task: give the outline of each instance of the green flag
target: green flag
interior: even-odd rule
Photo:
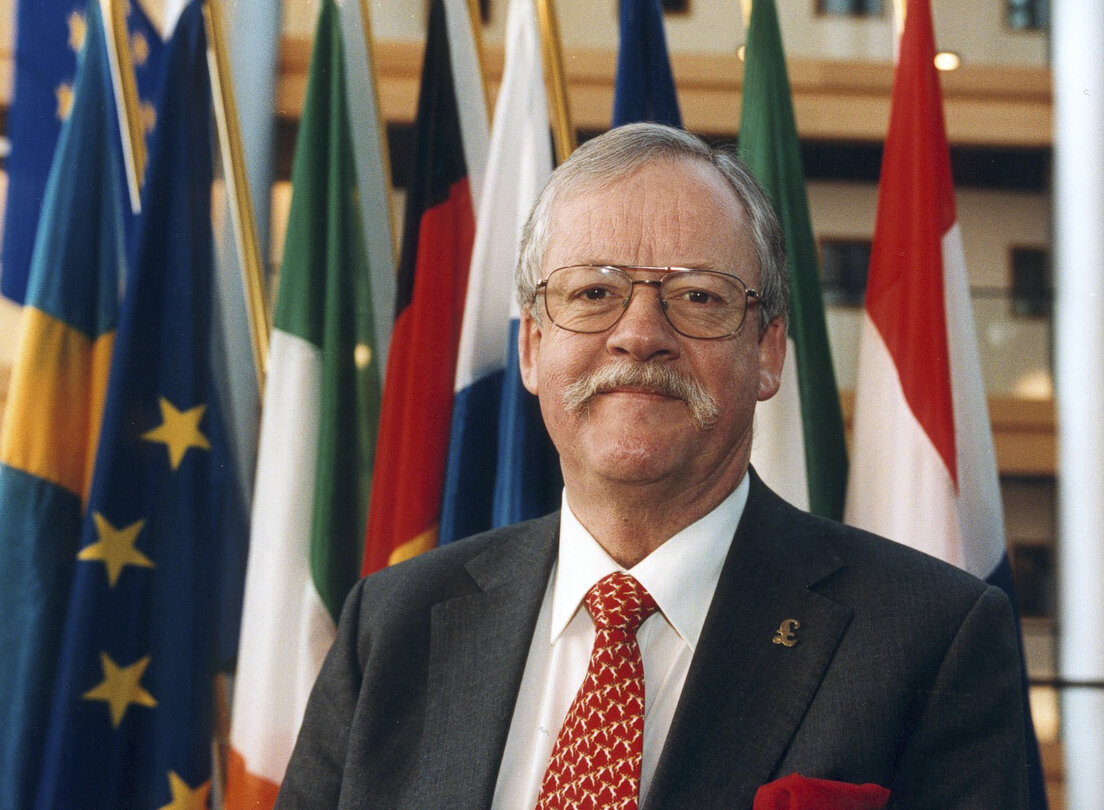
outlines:
[[[764,480],[797,505],[838,521],[842,515],[847,473],[847,460],[841,411],[827,335],[817,264],[789,83],[774,0],[755,0],[747,37],[743,97],[739,139],[743,159],[771,198],[785,234],[791,298],[787,364],[780,393],[759,408],[752,460]]]
[[[369,266],[366,258],[351,125],[346,98],[346,70],[339,15],[333,0],[325,0],[321,7],[292,173],[293,191],[275,315],[261,430],[242,635],[231,734],[232,749],[227,788],[227,807],[271,806],[299,727],[309,687],[334,636],[339,610],[349,589],[358,578],[380,399],[379,354],[374,348]],[[389,211],[376,211],[380,228],[389,228]],[[371,128],[361,137],[378,136],[378,128]]]

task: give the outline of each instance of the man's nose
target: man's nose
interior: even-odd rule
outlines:
[[[628,306],[618,322],[611,328],[607,341],[607,350],[614,354],[627,355],[639,361],[645,361],[662,357],[672,358],[678,356],[680,347],[678,333],[673,329],[664,312],[658,282],[636,281]]]

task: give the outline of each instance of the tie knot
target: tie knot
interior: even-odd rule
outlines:
[[[657,607],[655,600],[637,580],[627,573],[618,572],[607,576],[594,585],[585,597],[585,602],[597,628],[606,630],[617,629],[635,633],[641,624]]]

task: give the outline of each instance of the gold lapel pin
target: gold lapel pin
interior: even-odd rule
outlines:
[[[782,645],[786,647],[792,647],[797,643],[796,632],[801,626],[800,620],[792,619],[787,619],[782,621],[772,640],[772,643]]]

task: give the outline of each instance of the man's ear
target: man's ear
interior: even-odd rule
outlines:
[[[522,311],[518,335],[518,351],[521,379],[526,389],[533,395],[539,395],[538,378],[540,345],[542,337],[542,328],[532,311],[532,305],[528,305]]]
[[[760,335],[758,347],[759,355],[759,377],[758,400],[763,401],[771,398],[776,394],[780,386],[787,345],[785,321],[777,316],[768,323],[765,331]]]

